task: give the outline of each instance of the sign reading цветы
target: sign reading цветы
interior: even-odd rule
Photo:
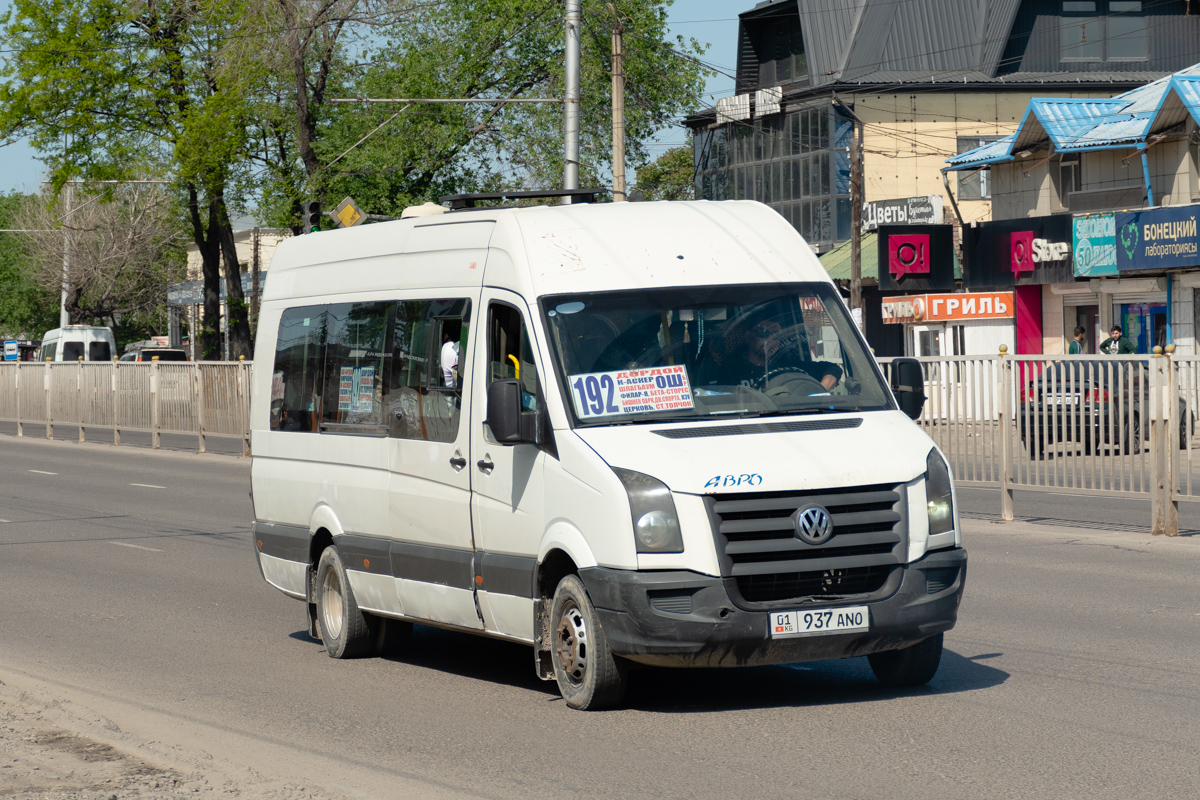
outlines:
[[[864,230],[873,230],[882,225],[909,224],[943,224],[943,198],[939,194],[868,202],[863,204],[862,217],[862,226]]]

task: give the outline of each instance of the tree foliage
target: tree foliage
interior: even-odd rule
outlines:
[[[695,198],[695,178],[693,148],[690,142],[686,145],[669,149],[656,160],[637,169],[637,188],[642,191],[645,200],[690,200]]]
[[[563,173],[563,104],[505,103],[506,99],[554,98],[563,96],[564,28],[560,0],[12,0],[0,36],[12,56],[0,63],[0,142],[27,135],[51,168],[56,192],[70,179],[123,181],[148,172],[174,181],[191,240],[202,258],[206,328],[199,332],[204,353],[215,356],[218,349],[219,281],[224,261],[233,355],[249,354],[250,333],[238,271],[231,214],[251,210],[262,224],[298,228],[300,203],[319,198],[328,208],[349,194],[371,213],[394,214],[411,204],[469,190],[557,187]],[[625,33],[627,163],[645,162],[648,143],[658,129],[695,108],[704,77],[698,43],[667,36],[665,0],[583,0],[580,185],[607,185],[611,174],[611,30],[619,18]],[[405,106],[334,104],[332,99],[354,97],[491,98],[497,102]]]
[[[58,326],[58,292],[47,290],[37,282],[35,262],[29,256],[29,241],[23,233],[0,233],[0,338],[40,338],[43,332]],[[19,210],[33,198],[15,192],[0,196],[0,229],[23,229],[19,219]]]
[[[72,324],[97,324],[115,328],[123,321],[143,324],[162,317],[163,299],[170,283],[183,279],[185,235],[174,198],[162,187],[128,183],[104,194],[70,198],[74,208],[65,209],[66,195],[58,196],[49,191],[45,196],[28,198],[17,217],[24,228],[32,231],[25,236],[34,279],[49,292],[57,291],[63,282],[64,250],[68,255],[66,308]]]

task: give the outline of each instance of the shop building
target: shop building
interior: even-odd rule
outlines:
[[[1085,352],[1094,352],[1113,325],[1121,325],[1143,354],[1155,346],[1173,342],[1180,353],[1196,354],[1196,291],[1200,286],[1200,256],[1195,222],[1200,212],[1200,64],[1104,101],[1037,98],[1031,101],[1017,130],[1005,139],[948,160],[947,172],[988,174],[993,191],[993,221],[967,228],[964,235],[964,281],[970,289],[1013,287],[1016,292],[1018,353],[1065,353],[1076,325],[1086,329]]]
[[[1200,34],[1200,14],[1189,13],[1187,0],[1071,0],[906,0],[902,3],[850,0],[767,0],[740,14],[735,93],[684,122],[693,131],[697,197],[711,199],[755,199],[767,203],[788,219],[821,255],[850,238],[851,200],[849,148],[853,115],[862,121],[863,203],[936,195],[944,199],[948,221],[956,225],[1009,216],[993,213],[993,173],[969,169],[942,181],[945,159],[1011,135],[1021,124],[1032,97],[1056,97],[1068,101],[1103,100],[1192,64]]]

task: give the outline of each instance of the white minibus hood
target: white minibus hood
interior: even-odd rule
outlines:
[[[636,424],[578,428],[574,431],[611,466],[636,471],[658,479],[674,492],[699,495],[734,492],[794,491],[909,482],[923,474],[933,441],[900,411],[873,411],[869,412],[759,419],[737,419],[715,422],[662,424]],[[720,428],[734,429],[722,435],[712,435]],[[765,427],[772,432],[755,432]]]

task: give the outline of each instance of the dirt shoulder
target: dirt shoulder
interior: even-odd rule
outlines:
[[[242,800],[344,800],[345,796],[287,781],[269,778],[246,768],[222,762],[203,752],[188,752],[161,743],[144,741],[80,706],[37,689],[18,686],[0,681],[0,798],[22,800],[105,800],[187,798],[238,798]]]

